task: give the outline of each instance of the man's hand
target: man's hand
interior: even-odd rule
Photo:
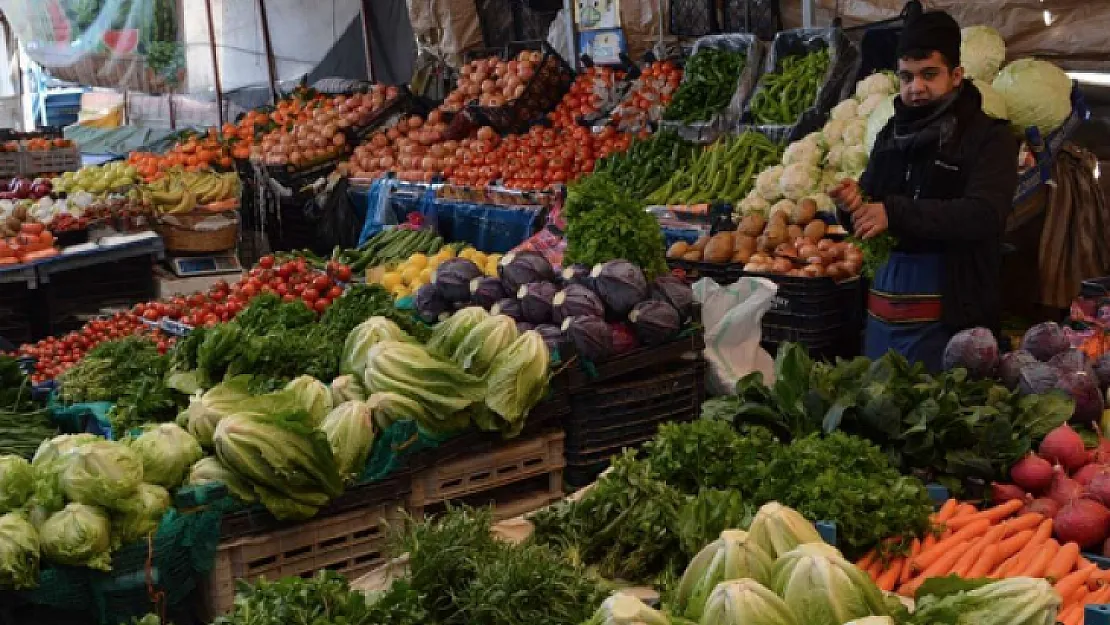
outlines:
[[[856,181],[849,179],[844,179],[838,186],[831,191],[829,195],[840,208],[850,213],[854,213],[862,207],[864,203],[862,191]]]
[[[886,231],[889,225],[885,206],[881,203],[865,203],[852,213],[854,232],[857,236],[863,239],[870,239]]]

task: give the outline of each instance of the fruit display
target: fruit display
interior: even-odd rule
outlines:
[[[626,95],[610,114],[609,119],[620,132],[639,132],[662,119],[664,112],[670,103],[682,80],[683,70],[670,61],[655,61],[643,69],[640,76],[633,81]]]
[[[128,197],[143,205],[151,205],[156,213],[182,213],[189,212],[199,207],[211,210],[223,210],[237,208],[241,190],[239,176],[234,172],[220,173],[173,170],[157,180],[128,191]]]
[[[211,129],[205,134],[193,134],[176,144],[163,154],[144,152],[132,152],[128,155],[127,162],[135,167],[141,177],[148,182],[160,179],[173,170],[198,171],[218,167],[226,169],[233,167],[233,162],[220,139],[216,129]]]
[[[417,225],[416,220],[410,218],[409,222],[396,228],[380,232],[372,237],[356,250],[341,254],[341,260],[355,272],[360,273],[372,268],[392,265],[400,262],[418,253],[429,254],[439,253],[444,244],[443,239],[432,230],[422,229]]]
[[[460,110],[468,103],[476,100],[481,107],[499,107],[521,96],[524,92],[527,85],[536,73],[543,59],[543,53],[536,51],[523,50],[513,60],[507,61],[493,57],[472,60],[460,68],[457,88],[446,97],[443,106],[444,111],[456,112]]]
[[[606,66],[590,66],[577,75],[568,92],[552,112],[548,114],[548,119],[557,126],[572,128],[581,118],[588,118],[611,106],[614,100],[619,94],[619,87],[624,73]]]
[[[116,161],[94,166],[86,166],[75,172],[66,172],[51,180],[54,192],[70,194],[80,191],[85,191],[94,195],[100,195],[108,192],[122,189],[140,182],[139,172],[134,166],[122,161]]]
[[[380,265],[371,269],[367,276],[367,282],[379,284],[393,294],[395,298],[406,297],[415,293],[423,286],[431,283],[438,268],[444,263],[456,258],[468,260],[481,270],[483,276],[497,276],[497,268],[502,254],[486,254],[468,246],[456,251],[455,246],[444,246],[433,254],[417,252],[398,264],[392,265]]]
[[[27,199],[36,200],[50,195],[53,190],[53,185],[50,180],[43,178],[30,179],[17,177],[10,180],[7,184],[2,187],[4,190],[0,192],[0,200],[23,200]]]
[[[320,100],[315,106],[306,109],[303,119],[288,122],[262,137],[257,147],[252,150],[252,156],[259,158],[265,165],[291,165],[298,168],[307,166],[336,157],[347,150],[347,130],[368,124],[376,113],[399,93],[395,86],[376,85],[367,93],[361,93],[348,96],[340,95]]]
[[[25,150],[32,151],[48,151],[54,149],[62,149],[74,147],[74,143],[69,139],[61,138],[47,139],[49,138],[31,138],[21,142]]]

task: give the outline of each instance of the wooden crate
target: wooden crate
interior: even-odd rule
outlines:
[[[484,452],[436,463],[414,475],[409,502],[409,512],[416,517],[431,513],[449,503],[464,503],[477,506],[493,504],[496,519],[508,518],[542,507],[563,496],[563,469],[565,465],[563,450],[565,435],[563,431],[553,431],[525,439],[508,441]]]
[[[311,519],[298,525],[267,533],[248,536],[222,542],[218,547],[213,569],[202,593],[204,611],[209,617],[228,613],[233,607],[237,580],[252,581],[262,578],[272,580],[290,576],[311,577],[317,570],[332,570],[354,579],[385,563],[389,526],[401,522],[404,512],[404,501],[394,501],[345,512],[324,518]]]
[[[22,152],[23,161],[21,170],[21,174],[25,177],[34,177],[39,174],[75,171],[81,168],[81,156],[77,145],[64,148],[53,148],[46,150],[29,150]]]

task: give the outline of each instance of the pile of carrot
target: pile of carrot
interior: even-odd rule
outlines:
[[[1040,577],[1048,580],[1062,598],[1063,606],[1057,620],[1065,625],[1082,625],[1084,605],[1110,603],[1110,571],[1102,571],[1094,564],[1081,556],[1079,545],[1071,542],[1061,544],[1052,538],[1052,520],[1036,513],[1019,513],[1025,503],[1017,499],[983,511],[972,505],[949,498],[931,517],[933,529],[924,539],[914,539],[907,555],[885,559],[874,549],[855,564],[867,573],[881,589],[912,598],[924,581],[930,578],[954,575],[969,579],[979,578]]]

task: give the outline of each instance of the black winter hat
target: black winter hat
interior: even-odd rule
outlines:
[[[897,51],[899,58],[904,58],[907,52],[919,50],[940,52],[954,67],[960,65],[961,31],[959,25],[953,17],[944,11],[929,11],[909,20],[903,27],[899,41]]]

